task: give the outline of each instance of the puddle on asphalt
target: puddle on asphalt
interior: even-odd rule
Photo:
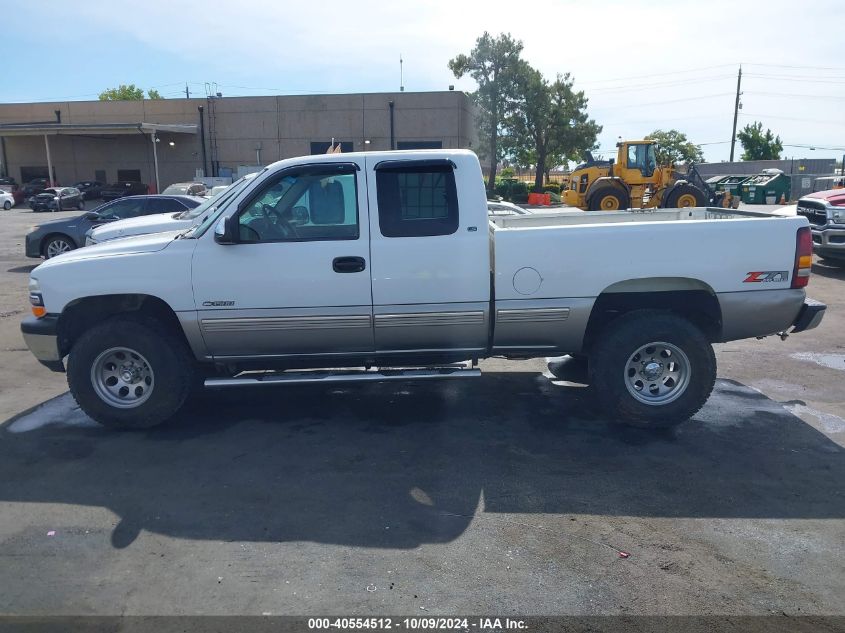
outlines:
[[[845,354],[827,354],[807,352],[791,353],[791,358],[798,360],[813,362],[822,366],[843,371],[845,371]]]

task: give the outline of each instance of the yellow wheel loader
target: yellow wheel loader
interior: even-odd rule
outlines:
[[[714,193],[692,164],[686,174],[680,174],[671,167],[661,167],[657,165],[654,142],[647,140],[619,142],[617,160],[595,160],[588,151],[584,163],[578,165],[570,175],[567,189],[561,194],[564,204],[586,210],[607,210],[657,208],[685,208],[713,204]]]

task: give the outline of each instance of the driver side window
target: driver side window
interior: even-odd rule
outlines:
[[[251,243],[290,241],[341,240],[354,240],[359,238],[359,223],[357,201],[356,173],[340,173],[335,169],[330,172],[312,172],[300,174],[287,174],[269,183],[239,214],[239,241]]]

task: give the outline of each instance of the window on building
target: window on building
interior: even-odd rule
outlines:
[[[423,140],[415,141],[397,141],[397,149],[400,150],[434,149],[442,149],[442,141],[438,140],[434,141],[430,140]]]
[[[317,142],[311,142],[310,145],[312,155],[319,154],[326,154],[331,145],[331,141],[321,141]],[[354,151],[352,141],[335,141],[335,146],[340,145],[341,147],[341,153],[348,153]]]
[[[141,174],[140,170],[136,169],[121,169],[117,171],[117,182],[141,182]]]
[[[377,195],[380,231],[386,237],[412,237],[448,235],[456,232],[459,224],[458,205],[454,174],[450,164],[441,165],[409,166],[394,166],[377,169]]]

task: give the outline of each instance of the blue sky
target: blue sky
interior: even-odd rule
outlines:
[[[742,62],[745,74],[741,125],[758,119],[782,137],[785,157],[841,157],[845,150],[845,58],[841,42],[845,3],[828,0],[804,2],[673,1],[532,2],[414,0],[385,2],[377,0],[303,2],[252,0],[246,4],[149,0],[142,3],[98,0],[24,2],[4,12],[4,79],[0,87],[0,102],[95,99],[99,91],[125,82],[159,90],[165,97],[183,96],[186,80],[193,96],[204,96],[207,82],[226,96],[397,90],[399,83],[399,54],[404,58],[406,90],[474,89],[471,79],[455,80],[445,65],[450,57],[469,50],[479,33],[509,31],[525,44],[524,57],[549,77],[569,71],[590,99],[590,114],[605,128],[599,140],[603,149],[612,152],[617,137],[638,138],[657,128],[678,128],[703,147],[709,161],[728,158],[737,67]]]

